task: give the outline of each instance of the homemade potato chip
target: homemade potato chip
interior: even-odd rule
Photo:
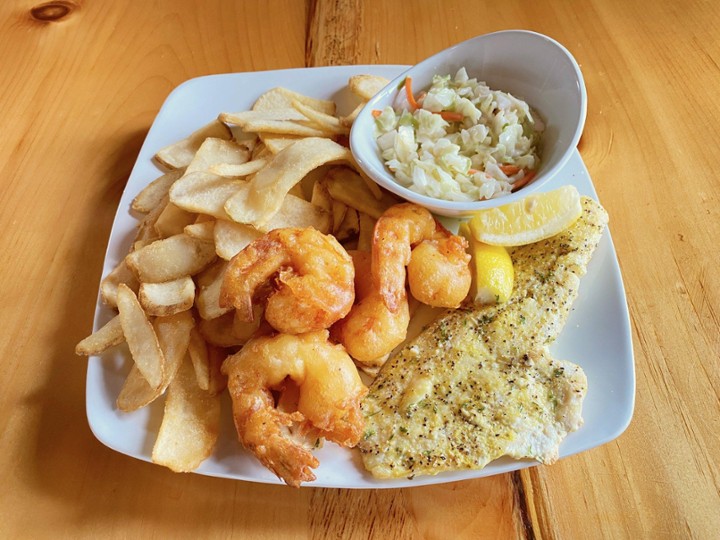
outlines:
[[[326,182],[322,179],[314,183],[310,200],[312,204],[330,213],[333,211],[333,200],[327,188]]]
[[[338,200],[333,199],[332,204],[332,215],[333,219],[332,228],[333,233],[338,230],[343,220],[348,209],[348,206],[344,203]]]
[[[249,337],[244,332],[238,336],[234,332],[235,329],[234,324],[235,313],[230,311],[220,316],[212,319],[202,319],[199,323],[198,327],[201,335],[209,344],[224,348],[229,348],[243,345],[248,341]]]
[[[160,238],[166,238],[173,235],[182,233],[187,225],[194,223],[196,218],[195,214],[187,211],[169,202],[158,216],[154,226],[155,230]]]
[[[346,116],[340,118],[341,124],[347,127],[351,127],[360,112],[364,107],[366,103],[362,102],[362,103],[358,104],[354,110]]]
[[[210,220],[196,221],[196,222],[186,226],[183,230],[184,233],[191,237],[208,242],[213,242],[214,238],[214,230],[216,221],[214,219]]]
[[[259,136],[267,148],[272,154],[276,154],[304,137],[293,135],[279,135],[268,133],[258,133]]]
[[[147,185],[133,200],[131,206],[133,210],[143,213],[147,213],[160,204],[161,201],[167,196],[170,186],[184,174],[185,170],[184,168],[169,171]]]
[[[228,355],[225,349],[208,344],[209,385],[208,390],[209,394],[213,396],[218,395],[226,389],[227,385],[227,376],[222,373],[221,368],[224,361]]]
[[[79,355],[98,355],[111,347],[119,344],[125,341],[119,316],[117,315],[109,321],[94,333],[80,341],[76,346],[75,352]]]
[[[330,135],[330,133],[322,129],[310,126],[300,123],[306,121],[272,120],[263,118],[259,118],[245,122],[243,128],[249,131],[260,133],[266,133],[307,137],[324,137]]]
[[[123,412],[132,412],[148,405],[164,393],[162,387],[152,388],[138,369],[134,363],[124,382],[116,401],[117,409]]]
[[[219,260],[196,276],[197,287],[196,302],[198,313],[202,319],[213,319],[219,317],[232,309],[220,306],[220,292],[224,273],[227,266],[227,261],[223,260]]]
[[[222,113],[217,117],[223,122],[238,125],[244,128],[246,123],[260,120],[275,121],[294,121],[305,122],[308,120],[306,116],[299,112],[293,107],[291,101],[288,106],[281,108],[258,110],[244,111],[232,113]]]
[[[120,411],[131,412],[149,404],[167,393],[163,420],[152,454],[153,461],[177,471],[192,471],[211,453],[218,435],[220,407],[218,397],[227,387],[227,378],[220,369],[224,360],[255,335],[264,333],[266,325],[261,301],[253,305],[253,322],[245,322],[233,308],[219,305],[222,282],[229,260],[262,234],[277,228],[311,227],[342,240],[346,250],[356,246],[369,250],[375,218],[396,201],[360,172],[345,144],[350,126],[368,98],[381,86],[380,78],[358,77],[351,79],[351,92],[364,101],[346,117],[338,118],[333,100],[319,100],[278,86],[257,98],[251,111],[220,112],[218,118],[174,144],[164,147],[155,156],[156,161],[171,169],[148,184],[132,201],[131,210],[142,214],[130,253],[100,282],[103,302],[118,309],[119,315],[76,345],[77,354],[96,355],[125,341],[133,362],[115,403]]]
[[[209,357],[207,344],[197,328],[193,327],[190,332],[190,339],[188,347],[188,351],[195,373],[197,382],[199,387],[204,390],[209,390],[210,372]]]
[[[202,144],[186,169],[186,174],[198,171],[207,171],[213,166],[219,164],[231,164],[238,165],[246,163],[251,156],[251,152],[245,147],[238,145],[234,141],[215,138],[208,138]]]
[[[216,257],[213,243],[193,238],[183,233],[165,239],[159,240],[130,253],[126,258],[127,265],[141,282],[157,283],[174,280],[186,276],[196,274],[210,264]]]
[[[242,164],[224,163],[219,163],[212,166],[208,169],[211,173],[226,177],[244,177],[255,173],[261,169],[267,164],[267,160],[260,158]]]
[[[126,412],[130,412],[146,406],[163,394],[173,379],[187,350],[190,338],[190,333],[195,324],[189,310],[169,317],[157,317],[152,325],[163,353],[165,365],[162,382],[158,387],[151,387],[136,365],[132,367],[118,396],[116,404],[119,410]]]
[[[139,282],[134,274],[130,270],[123,259],[106,277],[102,279],[100,286],[101,297],[104,303],[114,308],[117,308],[116,298],[118,285],[122,283],[126,284],[132,291],[137,292],[139,288]]]
[[[221,219],[230,219],[224,207],[228,199],[237,192],[243,181],[225,177],[204,171],[198,171],[187,174],[173,184],[169,192],[172,203],[187,211],[205,214]]]
[[[166,363],[165,376],[162,385],[167,386],[173,378],[188,349],[190,338],[190,333],[195,324],[193,317],[190,311],[186,310],[169,316],[160,316],[156,318],[153,323],[153,327],[157,336]]]
[[[133,244],[133,250],[143,246],[147,245],[160,238],[160,236],[155,227],[155,224],[158,218],[169,202],[169,198],[165,195],[161,200],[150,212],[146,214],[139,224],[138,231]]]
[[[255,239],[259,237],[262,233],[249,225],[241,224],[226,220],[218,220],[214,230],[214,242],[217,255],[223,259],[228,261]]]
[[[368,101],[387,85],[391,81],[388,79],[383,77],[371,75],[357,75],[349,78],[348,84],[352,93],[364,100]]]
[[[340,121],[337,117],[320,112],[296,100],[292,100],[292,107],[303,115],[311,122],[320,129],[328,133],[335,134],[349,134],[349,129],[344,125]]]
[[[288,135],[296,135],[306,137],[316,136],[321,137],[332,134],[332,132],[322,128],[313,122],[293,108],[289,107],[284,109],[256,111],[245,111],[237,113],[220,113],[219,118],[223,123],[238,125],[246,132],[279,134]]]
[[[313,227],[321,232],[326,233],[330,232],[332,225],[332,215],[324,210],[303,199],[288,194],[284,199],[280,210],[264,225],[256,228],[261,232],[268,232],[273,229],[291,227],[300,228]]]
[[[135,365],[148,383],[151,388],[156,389],[160,387],[163,377],[165,360],[156,334],[152,326],[133,291],[124,284],[120,284],[118,288],[117,301],[121,326]]]
[[[255,102],[252,108],[253,111],[263,111],[287,108],[291,107],[292,101],[298,101],[314,109],[329,115],[335,114],[336,106],[335,102],[331,100],[323,100],[310,97],[282,87],[278,87],[270,90],[261,95]]]
[[[230,139],[232,134],[229,128],[221,122],[216,119],[194,132],[186,138],[178,142],[163,148],[155,154],[155,159],[164,165],[172,169],[177,169],[186,167],[190,164],[196,153],[205,139],[210,138]]]
[[[146,313],[153,316],[167,316],[190,309],[194,303],[195,295],[195,285],[193,281],[188,275],[174,280],[161,283],[143,283],[140,285],[138,297]]]
[[[232,219],[240,223],[251,224],[259,228],[265,224],[278,212],[289,190],[311,171],[327,163],[343,161],[350,158],[349,150],[329,139],[310,137],[296,142],[277,154],[272,161],[249,181],[240,185],[237,192],[225,202],[225,209]]]
[[[346,207],[346,211],[344,216],[338,227],[333,234],[338,240],[342,242],[357,236],[359,232],[359,221],[358,212],[354,208]]]
[[[374,196],[361,176],[352,169],[345,167],[335,167],[329,172],[326,181],[327,188],[332,198],[345,204],[376,219],[388,208],[397,203],[398,199],[384,191],[380,200]]]
[[[189,358],[185,358],[168,389],[163,418],[152,453],[153,462],[163,465],[176,472],[188,472],[197,468],[213,451],[219,434],[220,424],[220,400],[198,386],[194,370]]]

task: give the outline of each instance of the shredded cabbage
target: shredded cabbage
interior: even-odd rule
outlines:
[[[400,184],[416,192],[433,197],[453,201],[474,201],[502,196],[511,193],[514,184],[522,185],[528,174],[533,174],[539,163],[539,143],[544,124],[525,102],[507,93],[490,89],[486,84],[468,76],[464,67],[454,75],[436,75],[431,86],[423,96],[417,98],[422,107],[411,112],[404,91],[399,91],[394,108],[388,106],[376,116],[376,139],[382,158]],[[439,114],[446,112],[462,115],[462,120],[455,120],[451,114],[448,121]]]

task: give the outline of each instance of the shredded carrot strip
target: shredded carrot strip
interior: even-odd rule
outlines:
[[[478,170],[474,169],[473,170],[472,168],[468,170],[468,174],[475,174],[479,172]]]
[[[371,111],[372,116],[376,118],[380,116],[382,113],[382,111],[380,110],[374,109],[376,110],[372,110],[372,113]]]
[[[517,173],[521,170],[519,166],[506,164],[499,167],[501,171],[505,174],[509,176],[513,175]]]
[[[448,111],[443,111],[438,113],[442,118],[448,121],[452,121],[459,122],[463,121],[464,117],[461,113],[454,112]]]
[[[532,170],[526,170],[525,176],[520,180],[514,183],[511,190],[513,192],[523,187],[531,181],[536,175],[536,171]]]
[[[420,108],[413,94],[412,89],[412,77],[406,77],[404,85],[408,102],[413,110]]]

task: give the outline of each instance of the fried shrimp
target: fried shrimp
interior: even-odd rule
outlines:
[[[406,270],[411,292],[415,298],[423,303],[436,307],[457,307],[467,295],[471,286],[470,256],[466,251],[468,243],[464,238],[450,233],[425,208],[408,203],[392,206],[379,218],[374,231],[372,251],[372,274],[373,280],[386,306],[392,311],[396,311],[405,292]]]
[[[351,258],[333,236],[324,234],[312,228],[287,228],[272,230],[249,244],[230,261],[223,280],[221,295],[221,304],[226,307],[235,307],[241,320],[253,321],[252,304],[268,285],[272,290],[269,294],[265,308],[265,318],[270,325],[281,333],[298,334],[325,329],[346,315],[352,307],[354,299],[354,271]]]
[[[370,273],[371,253],[361,251],[351,251],[351,255],[355,266],[356,278],[356,302],[348,316],[332,326],[332,334],[335,339],[344,345],[348,353],[356,360],[366,366],[374,367],[382,364],[390,352],[406,338],[410,317],[407,294],[403,294],[399,300],[398,308],[394,313],[386,306],[379,292],[374,289],[367,277]]]
[[[410,261],[407,267],[408,283],[413,297],[425,304],[435,307],[457,308],[469,293],[472,281],[472,277],[469,265],[471,257],[467,252],[468,243],[465,238],[451,234],[443,229],[436,234],[437,238],[424,240],[412,250]]]
[[[297,487],[301,482],[315,480],[312,470],[320,464],[310,451],[291,437],[287,428],[291,426],[313,433],[346,447],[354,447],[359,440],[364,427],[364,420],[360,411],[360,402],[367,392],[352,361],[342,346],[328,342],[328,330],[297,335],[279,334],[273,336],[263,336],[252,339],[237,353],[225,359],[222,370],[228,377],[228,387],[232,400],[234,421],[240,442],[259,459],[261,463],[290,485]],[[288,379],[297,387],[297,410],[291,412],[278,410],[275,405],[273,391],[283,391]]]
[[[372,247],[372,262],[371,266],[373,282],[388,309],[394,312],[399,309],[405,292],[406,272],[405,268],[410,262],[412,247],[423,240],[432,237],[435,231],[435,220],[427,209],[411,203],[401,203],[388,208],[381,216],[376,223],[373,234]]]
[[[378,220],[373,233],[372,252],[352,252],[355,274],[356,302],[349,314],[332,327],[333,337],[342,344],[355,360],[367,367],[376,367],[382,365],[391,351],[406,339],[410,319],[410,314],[406,284],[407,278],[413,298],[433,307],[457,307],[467,295],[471,286],[470,255],[466,253],[467,241],[462,237],[453,235],[434,219],[428,210],[409,202],[390,207]]]

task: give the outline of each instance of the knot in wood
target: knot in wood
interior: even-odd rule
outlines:
[[[67,17],[77,6],[70,2],[60,0],[51,2],[44,3],[31,8],[30,13],[33,19],[43,22],[57,22]]]

